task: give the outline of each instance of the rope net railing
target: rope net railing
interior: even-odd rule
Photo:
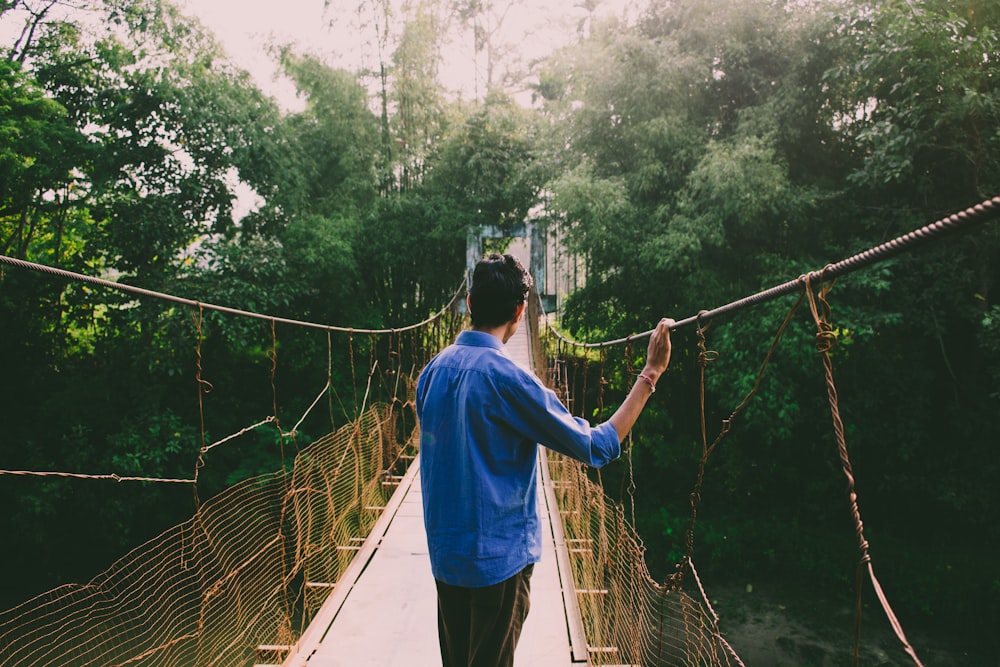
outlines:
[[[269,324],[261,348],[270,348],[270,414],[219,439],[207,438],[206,419],[214,408],[209,399],[230,388],[212,385],[211,356],[202,354],[206,335],[205,310],[215,310],[225,317],[247,317],[246,312],[166,296],[186,306],[176,316],[194,321],[195,370],[191,381],[197,390],[197,404],[191,411],[202,440],[190,444],[192,476],[182,479],[91,471],[0,470],[0,484],[6,476],[56,478],[70,484],[102,484],[108,482],[189,483],[195,491],[194,516],[138,546],[88,582],[61,585],[0,613],[0,665],[64,666],[161,665],[244,665],[281,663],[360,550],[417,453],[416,420],[411,399],[417,374],[431,356],[454,338],[463,320],[456,307],[458,292],[447,307],[418,325],[394,329],[362,330],[283,320],[282,326],[325,330],[327,381],[302,414],[286,415],[274,381],[279,364],[277,318],[250,315]],[[198,498],[204,475],[228,449],[268,430],[283,454],[280,469],[241,480],[204,499]],[[300,429],[307,417],[312,431],[328,409],[330,431],[302,445]],[[15,260],[5,263],[78,281],[77,275]],[[330,367],[350,368],[340,387],[335,387]],[[135,292],[135,288],[99,281],[100,286]],[[139,290],[139,296],[162,300],[162,294]],[[338,402],[345,422],[333,425]]]
[[[599,471],[596,475],[580,462],[550,451],[546,460],[564,530],[578,606],[586,638],[588,665],[641,665],[645,666],[706,665],[742,666],[743,662],[721,634],[719,620],[698,582],[694,596],[681,585],[686,577],[698,581],[692,559],[679,564],[674,575],[664,582],[656,581],[648,569],[645,545],[635,529],[635,505],[613,499],[605,490]],[[532,330],[540,332],[533,342],[534,363],[544,381],[555,390],[574,414],[582,417],[594,411],[603,415],[604,387],[619,380],[634,381],[635,369],[628,380],[634,357],[631,342],[626,343],[622,357],[614,364],[602,351],[597,355],[585,348],[565,347],[558,334],[536,305],[529,312]],[[631,462],[630,443],[623,443],[630,472]],[[596,394],[596,405],[588,405],[586,400]]]
[[[628,495],[616,501],[605,490],[599,474],[589,474],[585,466],[552,452],[547,459],[570,553],[578,602],[586,632],[590,665],[744,665],[723,634],[718,617],[699,577],[694,560],[697,517],[708,461],[760,387],[769,363],[795,313],[806,300],[816,327],[816,347],[822,361],[839,460],[848,485],[849,503],[859,549],[856,579],[854,665],[859,664],[863,580],[868,580],[903,650],[915,665],[922,666],[874,572],[869,544],[865,538],[830,358],[834,328],[829,321],[829,293],[835,278],[899,253],[935,237],[981,221],[1000,210],[1000,196],[837,263],[746,298],[676,322],[674,329],[692,325],[697,326],[701,449],[696,476],[690,496],[690,520],[684,539],[684,555],[664,582],[652,578],[645,559],[646,548],[635,530],[634,482],[631,446],[625,446],[628,471]],[[605,388],[613,384],[628,390],[641,366],[636,365],[633,344],[652,332],[592,344],[570,340],[554,327],[537,301],[529,312],[532,329],[539,332],[532,351],[536,369],[544,369],[544,380],[559,393],[574,414],[584,417],[604,414]],[[709,348],[706,334],[712,318],[782,296],[799,293],[779,326],[749,391],[721,423],[715,436],[710,438],[705,406],[706,369],[720,354]],[[611,349],[622,350],[615,359],[608,359]]]
[[[643,543],[626,517],[624,506],[605,495],[603,487],[591,479],[583,468],[567,458],[552,455],[549,464],[564,525],[579,607],[587,640],[590,665],[743,665],[719,631],[718,622],[706,600],[691,596],[675,582],[660,583],[654,580],[647,568]]]
[[[293,643],[348,565],[377,519],[416,448],[413,439],[403,436],[415,423],[411,410],[398,406],[380,405],[371,407],[355,421],[309,445],[297,454],[291,469],[245,480],[203,503],[194,517],[134,550],[86,584],[61,586],[0,614],[0,665],[239,665],[267,659],[266,652],[282,652]]]

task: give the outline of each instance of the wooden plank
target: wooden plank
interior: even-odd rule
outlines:
[[[388,529],[412,482],[419,472],[419,459],[409,466],[406,474],[387,504],[386,509],[376,522],[359,551],[317,613],[299,640],[294,645],[283,663],[284,667],[297,667],[305,664],[318,647],[355,583],[361,575]]]
[[[415,477],[407,486],[405,496],[378,548],[353,586],[324,635],[322,641],[306,663],[310,667],[355,667],[359,665],[376,665],[387,667],[398,665],[440,665],[436,623],[436,593],[430,566],[423,524],[419,478]]]
[[[574,663],[589,663],[589,657],[587,641],[579,604],[575,592],[575,586],[565,534],[547,462],[545,449],[540,448],[540,466],[543,483],[545,489],[547,509],[553,534],[556,556],[566,620],[569,634],[572,658]]]

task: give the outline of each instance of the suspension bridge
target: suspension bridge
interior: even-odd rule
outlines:
[[[406,359],[414,373],[455,335],[462,321],[453,305],[414,327],[376,332],[296,323],[326,329],[330,348],[336,333],[352,348],[355,335],[387,336],[395,381],[383,402],[363,401],[355,419],[297,451],[293,463],[279,471],[242,481],[198,506],[193,517],[132,551],[88,583],[62,586],[0,613],[0,665],[273,665],[323,667],[351,664],[418,665],[438,663],[435,598],[420,516],[417,429],[410,396],[415,375],[403,373]],[[699,580],[689,534],[687,553],[666,581],[657,581],[648,572],[643,547],[624,506],[610,498],[579,464],[549,452],[542,455],[540,493],[546,528],[543,558],[532,580],[532,606],[515,661],[520,665],[743,665]],[[793,312],[807,302],[821,342],[830,338],[826,304],[830,279],[868,265],[954,229],[982,220],[1000,209],[998,197],[904,236],[737,302],[678,321],[677,326],[698,325],[713,317],[784,294],[800,293],[761,366],[761,375]],[[536,371],[572,407],[584,411],[567,359],[552,351],[568,345],[580,350],[630,344],[650,332],[619,340],[584,344],[568,340],[550,326],[536,298],[527,325],[508,347],[516,360]],[[869,578],[901,647],[917,666],[922,664],[874,575],[856,501],[828,353],[821,344],[834,424],[859,542],[860,570]],[[184,303],[199,315],[215,306],[123,286],[9,258],[2,263]],[[703,430],[703,451],[692,498],[693,512],[708,459],[759,385],[760,377],[713,441]],[[49,471],[0,470],[2,475],[68,476],[195,485],[200,464],[193,479],[159,479]],[[199,465],[210,450],[260,428],[275,428],[276,414],[200,448]],[[235,315],[277,321],[267,316],[219,308]],[[310,409],[332,390],[329,377]]]

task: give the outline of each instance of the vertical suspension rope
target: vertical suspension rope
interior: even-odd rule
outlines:
[[[603,419],[605,391],[605,386],[609,383],[605,376],[607,356],[607,348],[602,345],[599,349],[598,387],[597,406],[597,412],[594,421],[600,423]],[[601,469],[597,467],[596,474],[598,483],[603,489],[603,478]]]
[[[365,392],[359,412],[359,414],[363,414],[367,406],[373,378],[378,366],[378,360],[376,348],[377,342],[374,334],[369,333],[368,348],[369,352],[368,369]]]
[[[272,344],[268,357],[271,363],[270,370],[270,383],[272,395],[272,412],[274,419],[274,423],[279,439],[279,445],[282,470],[285,470],[285,453],[284,449],[285,439],[285,435],[280,426],[278,415],[276,381],[277,359],[277,351],[276,328],[275,320],[271,319],[270,324],[270,328],[272,339]]]
[[[603,346],[599,348],[598,390],[597,403],[597,412],[595,421],[600,422],[602,419],[604,410],[605,388],[608,384],[608,380],[605,375],[606,371],[607,355],[607,348]]]
[[[326,329],[327,351],[327,363],[326,368],[328,413],[330,421],[330,425],[331,431],[335,429],[335,424],[333,408],[333,399],[332,364],[332,329]]]
[[[391,397],[391,403],[393,407],[401,402],[398,397],[400,374],[403,362],[402,357],[403,348],[402,341],[402,332],[399,332],[394,329],[392,334],[390,334],[390,348],[393,347],[393,339],[395,339],[394,345],[394,349],[390,349],[388,353],[390,364],[389,372],[394,381],[394,386]]]
[[[706,384],[705,380],[707,365],[718,358],[718,351],[708,350],[706,332],[712,323],[702,323],[701,316],[705,311],[701,312],[697,321],[698,353],[697,361],[699,368],[699,405],[701,444],[702,453],[699,460],[698,469],[694,486],[689,496],[689,505],[691,509],[691,515],[685,535],[685,555],[681,562],[677,564],[675,574],[678,584],[682,577],[684,568],[690,565],[693,559],[694,545],[694,534],[698,511],[700,504],[700,495],[710,450],[708,446],[707,435],[706,400]]]
[[[200,442],[199,453],[195,463],[193,491],[195,509],[200,508],[200,500],[198,490],[198,478],[200,470],[205,465],[204,454],[206,450],[205,423],[203,395],[211,391],[212,385],[202,378],[203,310],[199,302],[195,324],[197,333],[196,354],[196,371],[195,378],[198,400],[200,435]]]
[[[633,529],[638,533],[638,529],[636,521],[635,492],[637,488],[635,480],[633,455],[634,449],[634,441],[631,429],[627,437],[628,446],[627,453],[628,479],[627,492],[630,504],[631,524]],[[628,380],[627,385],[627,390],[631,391],[636,379],[632,374],[634,367],[634,353],[631,338],[625,342],[624,357],[625,370]]]
[[[700,422],[702,441],[702,454],[699,464],[695,485],[690,497],[692,513],[686,536],[687,555],[677,568],[678,577],[685,564],[691,564],[693,557],[694,529],[701,498],[700,494],[708,459],[722,440],[730,431],[735,420],[756,394],[762,382],[767,368],[793,316],[805,298],[805,294],[801,293],[799,297],[789,310],[774,336],[760,367],[752,387],[728,417],[722,420],[722,425],[711,445],[708,444],[705,408],[705,371],[708,364],[718,359],[718,351],[708,350],[705,332],[711,324],[703,325],[701,318],[707,311],[699,313],[697,325],[698,345]]]
[[[830,308],[827,296],[835,281],[824,282],[824,276],[822,271],[817,274],[809,274],[803,277],[810,308],[816,327],[816,345],[822,361],[836,442],[843,472],[847,480],[851,517],[854,523],[860,556],[856,573],[855,640],[853,662],[854,667],[859,665],[863,578],[866,570],[885,614],[905,651],[918,667],[922,667],[922,663],[906,637],[901,625],[891,607],[874,572],[869,549],[869,544],[864,535],[863,522],[861,517],[852,466],[846,444],[845,431],[839,409],[839,398],[834,380],[830,353],[836,341],[836,333],[829,322]],[[818,292],[814,293],[813,280],[818,280]]]
[[[360,415],[358,407],[358,398],[356,373],[353,331],[348,333],[348,344],[351,375],[351,385],[354,401],[354,419],[357,419]]]

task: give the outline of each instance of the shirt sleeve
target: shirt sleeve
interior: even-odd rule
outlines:
[[[617,431],[609,421],[593,428],[586,420],[572,415],[554,392],[546,387],[534,376],[519,369],[518,375],[508,380],[502,390],[510,426],[524,437],[555,451],[599,469],[619,457],[621,452]]]

